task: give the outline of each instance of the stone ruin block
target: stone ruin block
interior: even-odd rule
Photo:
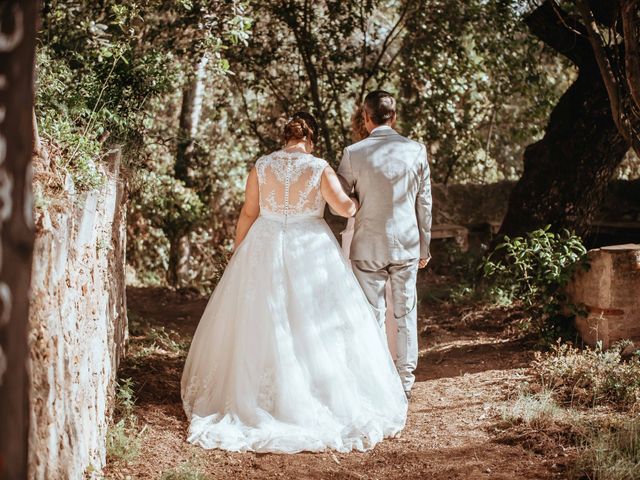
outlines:
[[[127,321],[124,276],[126,244],[126,193],[124,181],[118,174],[120,156],[118,150],[110,153],[106,181],[98,190],[82,193],[70,192],[51,199],[51,204],[36,211],[37,229],[31,287],[30,322],[30,388],[31,418],[29,444],[29,480],[42,480],[102,478],[97,472],[106,464],[106,438],[116,390],[116,371],[127,340]]]
[[[571,303],[584,305],[588,315],[576,317],[576,326],[582,338],[586,344],[594,346],[600,341],[605,349],[620,340],[628,339],[636,342],[640,341],[640,244],[628,244],[603,247],[587,252],[591,270],[578,272],[566,289]]]

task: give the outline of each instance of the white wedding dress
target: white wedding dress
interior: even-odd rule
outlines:
[[[383,334],[331,231],[322,218],[325,203],[320,192],[321,175],[327,164],[324,160],[302,153],[279,151],[259,159],[256,165],[260,194],[260,215],[231,259],[202,316],[189,351],[182,378],[182,404],[190,421],[187,441],[203,447],[239,451],[290,453],[331,449],[343,452],[370,449],[384,438],[396,435],[405,426],[407,401]]]

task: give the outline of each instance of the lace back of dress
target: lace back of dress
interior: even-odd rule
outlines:
[[[261,159],[256,166],[259,180],[261,210],[269,213],[287,216],[318,213],[323,209],[324,205],[320,190],[321,175],[324,168],[323,161],[309,155],[298,153],[276,152]]]

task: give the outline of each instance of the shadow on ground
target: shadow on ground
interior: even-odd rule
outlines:
[[[140,457],[129,465],[112,463],[104,470],[108,477],[123,478],[127,475],[141,479],[157,479],[165,471],[190,461],[211,478],[257,479],[268,478],[350,479],[534,479],[563,478],[563,474],[551,459],[497,439],[492,430],[515,385],[523,380],[525,368],[531,357],[531,346],[512,326],[518,314],[506,309],[480,310],[437,302],[422,302],[420,314],[420,364],[406,428],[399,437],[384,441],[371,452],[343,454],[329,452],[316,454],[278,455],[236,454],[214,450],[206,451],[185,442],[187,422],[180,403],[180,378],[188,344],[208,299],[191,292],[174,292],[167,290],[129,288],[128,302],[132,331],[129,351],[118,375],[133,378],[137,399],[135,412],[145,429]],[[428,288],[428,279],[423,279],[421,288]]]

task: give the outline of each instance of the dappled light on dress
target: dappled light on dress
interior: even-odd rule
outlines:
[[[321,175],[327,165],[325,161],[306,154],[277,152],[259,160],[256,165],[260,190],[261,214],[232,258],[218,286],[209,301],[194,337],[182,377],[182,402],[190,421],[188,441],[206,448],[221,448],[226,450],[289,453],[330,449],[345,451],[370,449],[384,438],[396,435],[405,425],[407,402],[384,336],[332,233],[322,218],[325,204],[320,192]]]

